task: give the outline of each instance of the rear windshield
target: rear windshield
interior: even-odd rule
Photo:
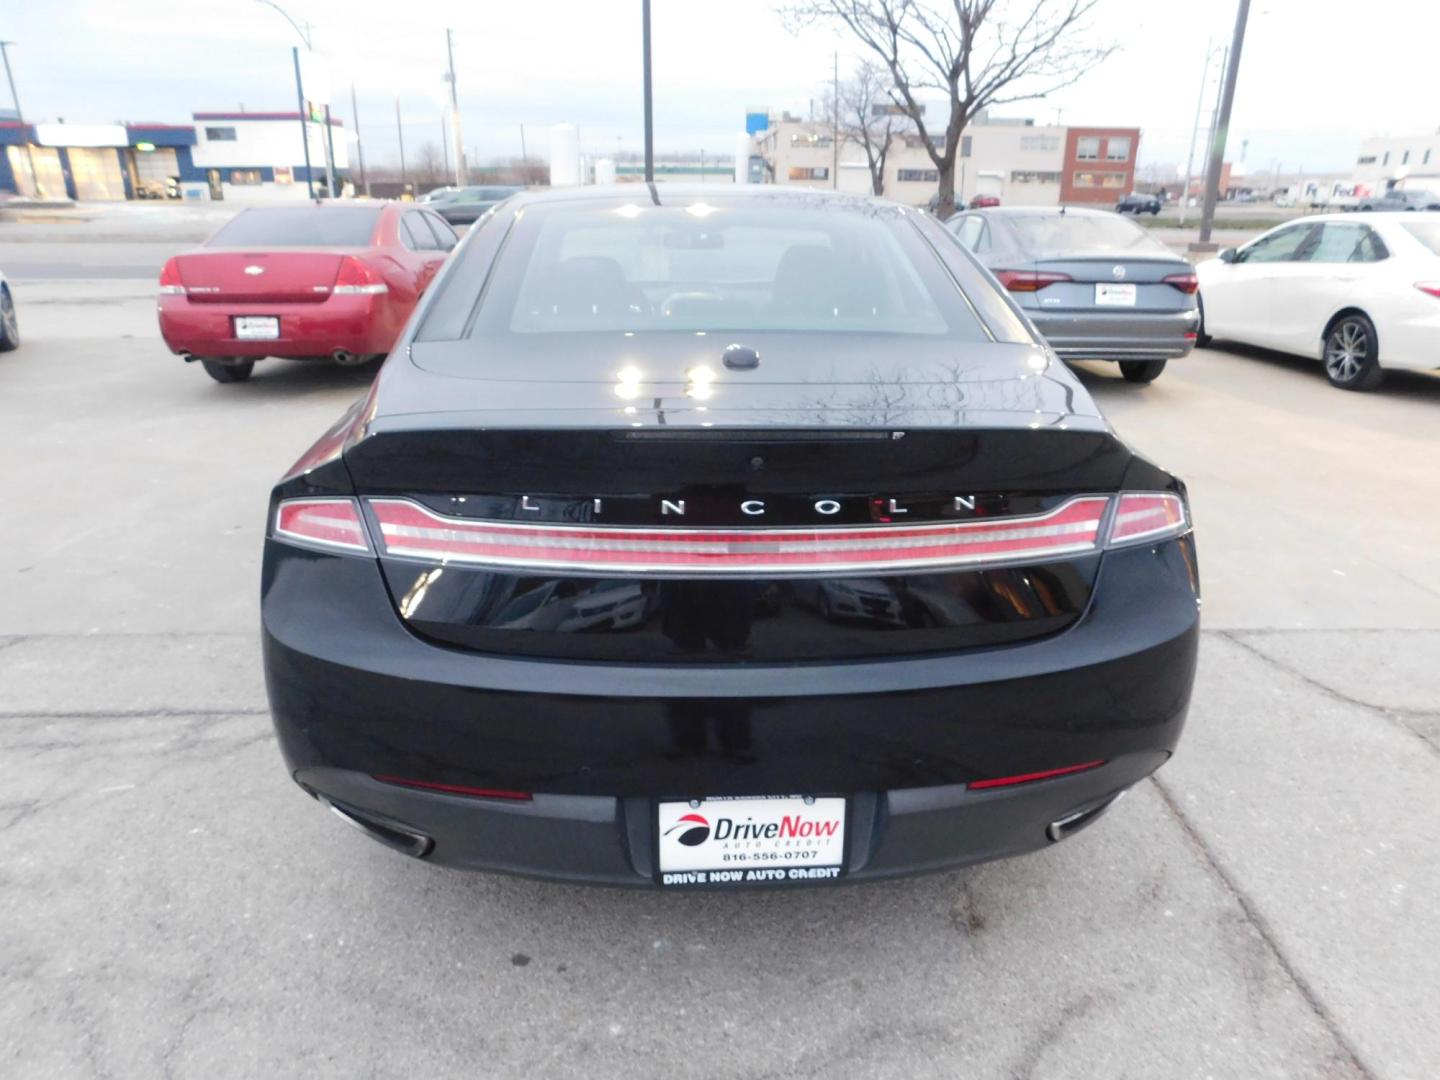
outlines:
[[[811,331],[930,335],[958,332],[970,340],[984,337],[982,329],[913,227],[892,210],[857,209],[852,205],[737,201],[715,205],[698,201],[660,206],[638,199],[634,202],[557,204],[532,208],[517,221],[498,262],[475,324],[476,333],[523,335],[603,331]]]
[[[238,247],[361,247],[370,245],[381,210],[378,206],[352,207],[305,207],[262,208],[244,211],[219,230],[209,242],[211,246]]]
[[[1142,227],[1116,215],[1042,213],[1028,214],[1016,213],[1007,215],[1005,219],[1018,238],[1022,249],[1037,256],[1121,252],[1170,254],[1169,250],[1149,236]]]
[[[1440,255],[1440,221],[1432,220],[1425,220],[1412,223],[1407,222],[1401,226],[1434,254]]]

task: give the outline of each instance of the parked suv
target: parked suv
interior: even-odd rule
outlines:
[[[1392,189],[1375,198],[1367,198],[1360,203],[1359,209],[1363,211],[1440,211],[1440,196],[1431,191],[1420,190]]]

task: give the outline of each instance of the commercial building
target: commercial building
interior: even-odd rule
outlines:
[[[992,118],[981,113],[963,132],[957,158],[955,182],[957,204],[979,195],[995,195],[1006,205],[1109,204],[1133,188],[1140,135],[1139,128],[1037,126],[1029,119]],[[837,155],[831,123],[782,114],[752,133],[753,153],[762,165],[763,182],[837,188],[842,191],[867,192],[872,188],[867,158],[858,140],[843,138]],[[913,205],[928,205],[938,191],[939,172],[917,133],[895,134],[887,150],[883,182],[885,197]],[[747,118],[747,127],[756,127],[753,114]]]
[[[97,201],[145,198],[184,198],[198,200],[266,201],[308,198],[307,179],[324,180],[327,142],[324,123],[305,123],[311,163],[307,174],[299,113],[194,112],[192,125],[136,124],[0,123],[0,189],[27,197]],[[339,119],[330,120],[336,176],[342,181],[348,177],[348,142]]]
[[[1426,134],[1398,137],[1378,137],[1367,139],[1362,143],[1351,178],[1357,196],[1376,195],[1396,187],[1440,192],[1440,130]]]

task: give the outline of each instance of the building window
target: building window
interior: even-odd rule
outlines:
[[[250,186],[262,184],[262,175],[259,169],[230,169],[228,182],[233,185],[245,185]]]
[[[1423,156],[1422,164],[1427,165],[1430,163],[1431,155],[1431,149],[1426,149]]]
[[[227,141],[233,142],[237,140],[237,129],[234,127],[208,127],[204,128],[206,140],[214,142]]]
[[[915,182],[938,183],[938,170],[930,169],[897,169],[897,182]]]
[[[832,146],[832,136],[815,133],[796,133],[791,135],[790,141],[792,147],[822,147],[827,148]]]
[[[1106,161],[1128,161],[1130,156],[1131,142],[1130,137],[1112,137],[1107,140],[1106,155]]]
[[[961,136],[960,156],[964,158],[968,158],[972,156],[972,136],[966,135]]]
[[[1405,150],[1402,155],[1402,160],[1401,164],[1404,165],[1408,164],[1410,156],[1410,150]]]
[[[1076,160],[1098,160],[1100,156],[1100,139],[1096,137],[1082,137],[1077,140]]]
[[[1359,165],[1367,165],[1374,164],[1377,160],[1374,155],[1369,155],[1365,156],[1361,156],[1356,163]],[[1428,157],[1428,150],[1427,152],[1427,159]]]
[[[906,149],[924,149],[926,145],[926,140],[917,135],[908,135],[903,137]],[[929,136],[929,146],[938,151],[944,151],[944,136]]]
[[[1085,171],[1073,173],[1073,182],[1075,187],[1082,188],[1123,189],[1126,185],[1126,172],[1093,172]]]
[[[1013,170],[1009,176],[1012,183],[1060,183],[1062,174],[1057,171]]]
[[[1390,152],[1384,152],[1382,163],[1381,161],[1382,166],[1388,166],[1389,161],[1390,157]]]
[[[793,166],[789,168],[788,177],[790,181],[817,180],[829,180],[829,168],[824,166],[814,167]]]
[[[1028,135],[1020,137],[1019,146],[1022,151],[1053,151],[1059,149],[1059,137],[1052,135]]]
[[[878,118],[888,116],[906,116],[910,115],[909,111],[903,106],[893,103],[871,103],[871,118]],[[918,113],[923,115],[925,108],[924,104],[916,107]]]

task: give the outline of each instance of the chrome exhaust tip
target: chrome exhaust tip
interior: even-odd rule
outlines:
[[[366,354],[357,354],[345,349],[337,349],[332,352],[331,357],[334,362],[343,366],[353,366],[365,364],[371,358]]]
[[[1047,838],[1053,842],[1059,842],[1072,836],[1097,820],[1123,797],[1128,789],[1122,790],[1098,804],[1084,808],[1051,822],[1046,829]]]
[[[390,819],[382,819],[334,802],[322,796],[316,796],[340,819],[381,844],[416,858],[424,858],[434,847],[434,840],[426,835]]]

